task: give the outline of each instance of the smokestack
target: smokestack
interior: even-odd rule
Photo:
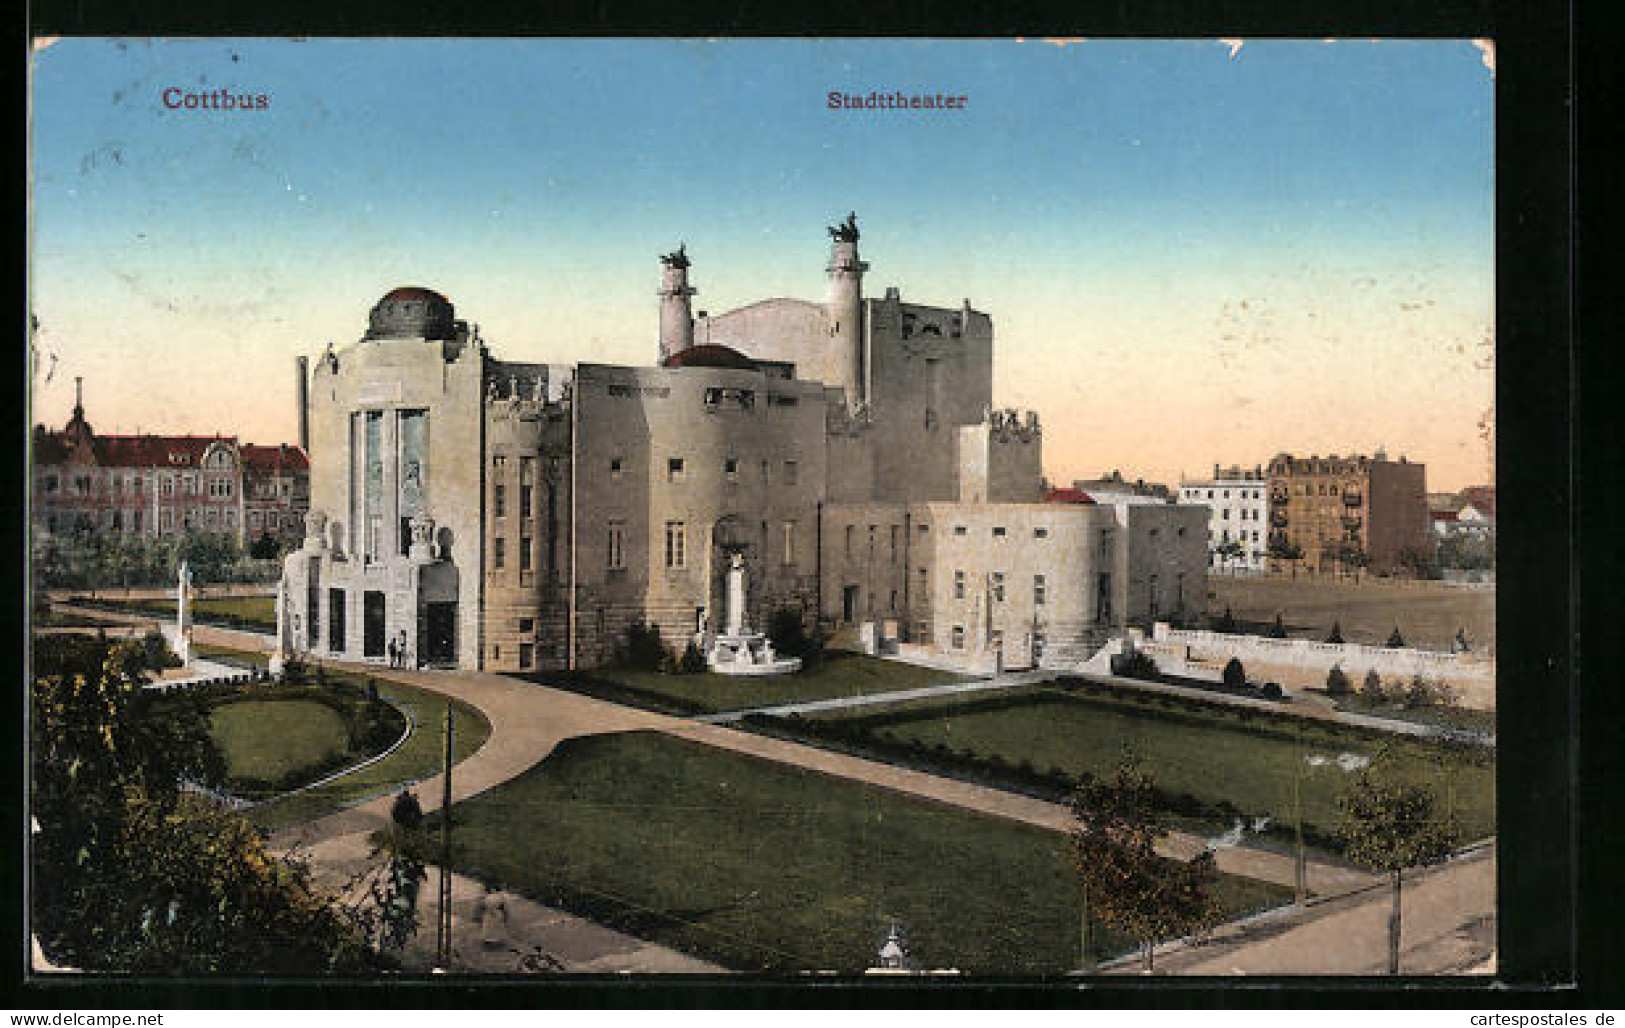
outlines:
[[[296,360],[296,399],[298,407],[298,445],[308,456],[309,448],[308,385],[308,358],[300,355]]]

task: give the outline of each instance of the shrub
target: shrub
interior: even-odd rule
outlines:
[[[1230,634],[1235,634],[1238,629],[1231,608],[1227,606],[1222,617],[1217,620],[1213,626],[1213,630],[1223,633]]]
[[[1373,702],[1379,702],[1384,698],[1384,692],[1381,677],[1376,670],[1372,669],[1366,675],[1361,686],[1361,693],[1364,698]]]
[[[625,644],[623,652],[623,663],[628,667],[639,670],[660,670],[669,659],[669,654],[656,627],[643,622],[636,622],[627,626]]]
[[[160,631],[149,631],[141,640],[141,655],[144,665],[154,671],[181,666],[180,658],[172,652]]]
[[[1246,673],[1243,665],[1238,658],[1232,657],[1226,664],[1222,672],[1222,682],[1228,689],[1242,689],[1246,684]]]
[[[1268,632],[1268,637],[1278,639],[1283,639],[1287,638],[1287,634],[1284,625],[1281,613],[1277,612],[1274,622]]]
[[[1282,687],[1278,683],[1272,682],[1266,682],[1259,688],[1259,696],[1265,700],[1276,701],[1280,701],[1284,695]]]
[[[1328,673],[1326,681],[1326,691],[1329,696],[1339,697],[1348,695],[1352,690],[1352,685],[1346,673],[1338,666],[1333,666]]]
[[[425,816],[420,803],[415,794],[408,790],[404,790],[396,796],[391,808],[391,818],[394,823],[408,830],[416,830],[422,823]]]
[[[809,640],[806,634],[802,612],[795,607],[781,607],[770,616],[766,633],[775,650],[781,654],[793,656],[804,656],[809,647]]]
[[[1326,640],[1330,644],[1343,644],[1345,641],[1340,629],[1340,621],[1334,621],[1334,624]]]
[[[687,674],[699,673],[707,670],[707,663],[704,655],[695,641],[689,640],[678,663],[678,669],[680,673]]]
[[[1401,648],[1405,646],[1405,642],[1397,625],[1396,625],[1384,645],[1389,648]]]
[[[1153,658],[1139,650],[1132,650],[1126,653],[1115,656],[1111,659],[1112,673],[1121,676],[1156,681],[1160,679],[1160,671]]]

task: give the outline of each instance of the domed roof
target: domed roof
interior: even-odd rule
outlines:
[[[448,299],[434,290],[416,286],[401,286],[386,293],[372,309],[366,339],[420,338],[427,339],[449,339],[454,333],[454,308]]]
[[[663,362],[663,366],[675,368],[687,367],[722,368],[741,370],[758,370],[757,364],[740,352],[729,347],[712,344],[702,344],[693,346],[668,356]]]

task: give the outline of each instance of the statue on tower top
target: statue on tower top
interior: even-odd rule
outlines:
[[[845,222],[835,226],[828,226],[828,231],[832,239],[841,242],[857,242],[860,235],[856,222],[855,212],[850,212]]]
[[[660,256],[660,260],[665,267],[687,269],[690,265],[690,261],[686,256],[686,244],[680,242],[678,250],[674,252]]]

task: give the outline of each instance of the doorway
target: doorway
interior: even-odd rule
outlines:
[[[442,602],[430,602],[426,604],[422,656],[425,663],[433,665],[455,664],[457,657],[456,639],[457,631],[457,612],[458,604],[454,601]]]
[[[363,599],[363,624],[364,628],[363,653],[365,657],[383,657],[385,653],[386,610],[384,593],[380,591],[365,591]]]
[[[858,603],[858,586],[854,585],[843,586],[842,597],[842,621],[849,623],[855,621]]]

